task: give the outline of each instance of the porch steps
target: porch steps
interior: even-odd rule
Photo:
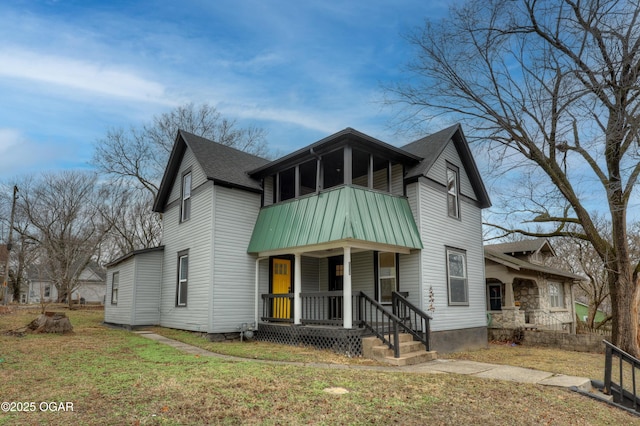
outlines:
[[[362,339],[362,350],[363,356],[372,359],[397,366],[413,365],[437,359],[437,352],[433,351],[426,351],[424,345],[420,342],[414,341],[412,335],[401,333],[399,337],[400,354],[399,358],[395,358],[392,350],[378,338],[374,336],[370,337],[366,337]],[[389,338],[393,342],[393,335]]]

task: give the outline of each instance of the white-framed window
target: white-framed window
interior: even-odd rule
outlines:
[[[549,282],[550,308],[564,308],[564,297],[563,284],[556,282]]]
[[[114,272],[112,276],[112,283],[111,300],[111,304],[117,304],[118,299],[119,281],[119,272]]]
[[[457,168],[454,168],[448,165],[446,170],[447,184],[447,207],[449,216],[455,218],[460,218],[459,205],[459,177]]]
[[[468,292],[466,258],[466,252],[460,250],[448,248],[446,251],[447,261],[447,269],[448,289],[449,305],[469,305]]]
[[[179,254],[178,259],[178,275],[176,293],[176,306],[182,307],[183,306],[187,306],[188,275],[188,254]]]
[[[378,253],[378,286],[379,302],[385,304],[392,303],[392,292],[397,291],[396,257],[395,253],[386,252]]]
[[[191,205],[191,196],[192,176],[191,172],[185,173],[182,178],[182,184],[181,207],[181,223],[190,219]]]

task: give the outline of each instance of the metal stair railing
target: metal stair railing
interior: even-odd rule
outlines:
[[[381,304],[362,292],[359,293],[360,307],[359,312],[361,323],[365,328],[371,331],[374,335],[382,340],[389,348],[393,350],[395,358],[399,358],[400,354],[399,329],[400,329],[402,320],[392,313],[386,310]]]
[[[627,353],[606,340],[602,340],[606,347],[604,387],[603,392],[613,396],[613,402],[636,412],[640,412],[640,399],[638,395],[637,386],[636,372],[640,367],[640,360]],[[615,366],[618,374],[616,378],[612,371]],[[613,361],[614,356],[619,359],[614,367]]]
[[[419,341],[424,344],[426,351],[430,351],[430,323],[431,317],[406,299],[403,295],[397,292],[392,292],[392,302],[393,312],[401,321],[399,325],[404,331],[413,336],[415,340]]]

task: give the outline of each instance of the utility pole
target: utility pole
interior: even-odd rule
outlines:
[[[14,220],[15,212],[15,208],[17,197],[18,187],[14,185],[13,191],[12,210],[11,208],[10,224],[8,240],[6,247],[7,247],[7,256],[5,266],[3,285],[4,294],[3,295],[3,305],[7,305],[8,301],[8,284],[9,272],[10,254],[12,247],[12,237]]]

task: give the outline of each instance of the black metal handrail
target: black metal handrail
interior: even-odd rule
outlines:
[[[604,387],[603,392],[613,396],[613,401],[616,403],[639,412],[640,402],[637,391],[636,376],[636,369],[640,368],[640,360],[627,353],[606,340],[602,340],[606,346]],[[613,357],[618,357],[618,378],[613,377]],[[627,381],[631,381],[631,386],[624,387]],[[625,363],[627,367],[625,370]]]
[[[401,294],[397,292],[392,292],[392,307],[394,315],[398,317],[401,321],[399,325],[406,332],[410,334],[417,340],[424,344],[426,351],[430,351],[430,323],[431,317],[410,302]]]
[[[399,336],[399,331],[401,319],[392,313],[388,311],[379,303],[361,291],[359,294],[360,304],[360,318],[364,327],[368,329],[376,336],[382,340],[388,347],[394,351],[394,357],[398,359],[400,355]]]

